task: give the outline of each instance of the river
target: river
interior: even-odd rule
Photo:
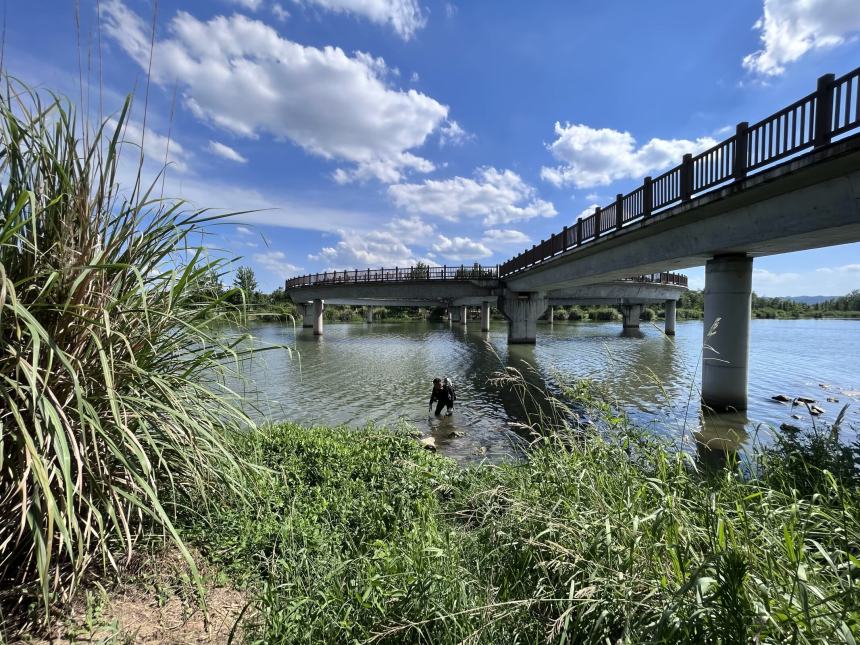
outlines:
[[[493,321],[490,332],[480,332],[477,322],[462,326],[427,322],[326,324],[324,337],[314,337],[311,331],[280,323],[258,323],[249,328],[257,346],[284,345],[295,351],[280,350],[261,352],[243,366],[246,378],[236,386],[254,406],[252,413],[259,420],[290,420],[308,424],[363,426],[368,423],[391,425],[404,421],[435,437],[439,450],[463,462],[504,457],[521,441],[511,427],[523,416],[517,401],[489,380],[505,366],[535,365],[530,381],[553,390],[559,380],[588,377],[604,385],[618,403],[637,423],[692,445],[693,432],[701,429],[698,401],[699,368],[702,340],[702,322],[678,322],[675,339],[665,337],[659,327],[643,322],[639,333],[623,334],[619,323],[575,323],[539,324],[536,346],[506,345],[507,324]],[[850,403],[845,431],[853,435],[860,424],[860,320],[753,320],[751,324],[749,406],[746,416],[727,416],[706,425],[708,438],[732,437],[749,446],[754,436],[766,444],[770,430],[785,422],[801,426],[813,422],[806,409],[772,401],[776,394],[811,397],[826,411],[818,419],[832,421],[845,403]],[[453,416],[437,419],[426,412],[433,376],[447,376],[453,379],[459,399]]]

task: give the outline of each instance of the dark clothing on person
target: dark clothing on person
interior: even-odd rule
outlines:
[[[456,399],[456,394],[454,388],[452,384],[447,384],[442,388],[445,392],[447,400],[447,408],[449,412],[453,411],[454,403]]]
[[[438,402],[436,408],[435,413],[436,417],[440,415],[443,408],[454,406],[449,397],[449,391],[440,385],[437,389],[434,383],[434,388],[431,393],[429,404],[430,409],[434,402]]]

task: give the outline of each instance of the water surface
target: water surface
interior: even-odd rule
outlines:
[[[255,403],[258,418],[330,425],[396,424],[402,421],[434,436],[441,451],[466,462],[509,455],[518,437],[510,427],[521,419],[522,410],[515,398],[489,381],[504,366],[534,365],[538,373],[530,378],[553,390],[559,380],[589,377],[605,385],[621,406],[640,424],[692,444],[693,432],[702,429],[698,403],[699,367],[703,332],[701,321],[678,322],[675,339],[665,337],[659,328],[644,322],[640,331],[624,335],[619,323],[587,323],[561,322],[539,325],[536,346],[507,345],[507,324],[494,321],[490,332],[481,332],[477,323],[463,326],[428,322],[326,324],[324,337],[315,337],[310,330],[279,323],[257,323],[250,329],[260,346],[279,344],[296,348],[299,356],[280,350],[261,353],[246,366],[245,394]],[[745,417],[733,417],[707,426],[708,436],[721,437],[729,427],[748,442],[754,435],[767,442],[765,426],[777,427],[784,422],[801,425],[811,422],[807,410],[771,401],[775,394],[813,397],[825,411],[820,419],[833,420],[845,403],[850,403],[849,423],[860,427],[860,321],[826,320],[755,320],[751,322],[749,409]],[[453,378],[459,399],[454,416],[438,419],[427,413],[431,384],[434,376]]]

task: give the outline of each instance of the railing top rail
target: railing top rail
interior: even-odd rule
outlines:
[[[669,169],[655,178],[646,177],[642,184],[626,195],[618,195],[615,201],[578,220],[567,228],[574,232],[563,236],[561,248],[550,239],[532,247],[500,265],[499,277],[505,278],[539,264],[559,254],[581,246],[595,244],[620,229],[693,197],[745,178],[748,173],[771,167],[806,150],[829,144],[833,138],[860,129],[860,66],[838,78],[831,74],[820,77],[815,91],[753,124],[738,123],[735,134],[696,155],[686,154],[681,164]],[[630,200],[638,192],[642,192],[642,200]],[[617,203],[622,203],[623,213],[618,212]]]
[[[499,266],[485,267],[478,265],[460,265],[462,266],[422,267],[358,269],[331,271],[294,277],[286,281],[286,288],[298,288],[310,286],[421,281],[431,280],[464,281],[498,278]],[[687,276],[682,274],[666,272],[622,278],[626,281],[645,282],[687,286]]]

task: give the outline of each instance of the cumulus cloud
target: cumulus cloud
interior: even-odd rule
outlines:
[[[526,245],[532,240],[524,233],[520,231],[511,229],[489,229],[484,232],[483,241],[489,245]]]
[[[798,59],[810,50],[839,45],[846,41],[851,35],[860,31],[860,6],[856,0],[764,0],[763,15],[753,27],[761,32],[762,49],[744,57],[743,66],[748,70],[769,76],[781,75],[785,70],[785,65]]]
[[[272,5],[271,10],[272,14],[278,21],[283,22],[287,20],[290,16],[290,14],[281,4],[276,2]]]
[[[255,138],[265,133],[294,142],[308,152],[323,158],[353,165],[335,176],[340,182],[374,177],[387,182],[399,181],[404,171],[430,172],[434,164],[408,151],[419,147],[448,117],[448,107],[413,89],[404,92],[387,85],[385,60],[364,54],[350,56],[338,47],[308,47],[281,37],[272,27],[243,15],[217,16],[204,22],[181,10],[169,23],[166,36],[155,41],[151,73],[154,82],[165,87],[180,87],[184,105],[201,120],[240,136]],[[102,23],[105,30],[145,71],[149,66],[151,30],[144,20],[118,0],[106,0],[102,5]]]
[[[760,295],[773,296],[823,295],[828,296],[843,295],[860,286],[860,264],[849,264],[833,267],[820,267],[812,271],[799,272],[795,271],[780,272],[759,268],[754,268],[752,277],[753,281],[753,290]]]
[[[302,269],[300,267],[288,262],[285,253],[281,251],[270,251],[268,252],[254,254],[252,257],[255,262],[272,273],[277,274],[285,278],[290,274]]]
[[[484,224],[490,226],[531,219],[535,217],[550,217],[556,215],[556,210],[551,203],[536,197],[536,191],[517,174],[509,170],[501,171],[491,167],[477,169],[474,178],[456,177],[444,180],[426,180],[420,183],[396,184],[388,188],[389,195],[396,205],[411,213],[436,216],[455,222],[461,217],[482,217]]]
[[[253,231],[249,228],[245,226],[236,226],[236,232],[240,234],[241,235],[252,235]]]
[[[699,152],[716,144],[716,140],[710,137],[702,137],[695,140],[653,138],[644,145],[639,147],[631,133],[605,128],[596,129],[586,125],[555,122],[556,140],[547,147],[561,165],[541,168],[541,178],[558,187],[572,185],[582,188],[606,185],[621,179],[643,177],[651,173],[679,164],[684,154]]]
[[[407,218],[397,218],[388,223],[386,228],[399,239],[406,243],[417,243],[422,242],[426,243],[430,237],[434,234],[435,228],[433,225],[426,223],[416,216],[412,216]]]
[[[447,120],[441,127],[439,131],[439,142],[440,146],[451,145],[461,145],[474,138],[474,136],[466,131],[454,120]]]
[[[209,152],[228,160],[243,164],[247,163],[248,159],[229,146],[216,141],[210,140],[207,149]]]
[[[340,240],[336,245],[322,248],[319,254],[309,255],[310,260],[327,262],[329,268],[340,269],[359,269],[371,267],[409,267],[421,261],[411,249],[393,232],[386,229],[368,232],[352,231],[340,231]]]
[[[360,16],[380,25],[389,25],[402,39],[409,41],[415,33],[426,25],[426,17],[421,10],[417,0],[294,0],[297,4],[314,5],[335,13],[348,13]]]
[[[461,237],[457,236],[450,238],[440,234],[436,243],[432,245],[432,250],[446,258],[456,261],[468,261],[477,260],[492,255],[492,251],[482,243],[471,239],[468,237]]]

